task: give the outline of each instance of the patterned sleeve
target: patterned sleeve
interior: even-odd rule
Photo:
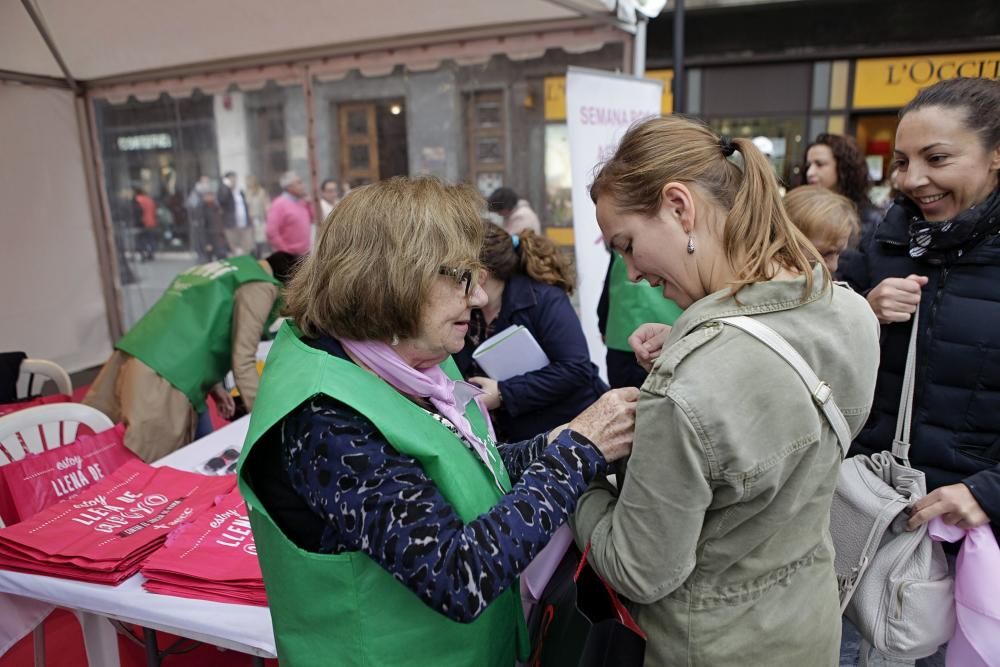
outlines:
[[[322,553],[362,551],[421,598],[429,607],[458,622],[472,622],[508,587],[574,510],[578,496],[608,467],[601,454],[585,437],[567,430],[543,449],[538,457],[525,468],[518,481],[493,509],[465,524],[414,459],[395,450],[366,418],[335,400],[321,395],[305,403],[285,419],[282,432],[284,456],[293,488],[326,524],[319,546]]]
[[[543,453],[547,444],[547,434],[540,434],[530,439],[515,443],[498,444],[498,452],[511,480],[515,484],[519,481],[523,473],[533,461],[537,460]]]

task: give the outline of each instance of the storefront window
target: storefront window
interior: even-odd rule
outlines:
[[[128,101],[119,105],[97,100],[95,107],[109,205],[123,291],[124,325],[129,327],[151,306],[176,274],[195,263],[197,234],[192,224],[188,199],[201,176],[218,179],[219,166],[212,96],[197,95],[180,99],[163,96],[152,102]]]
[[[772,151],[768,156],[779,180],[787,187],[795,184],[795,178],[804,153],[806,128],[804,118],[723,118],[707,120],[709,126],[718,133],[735,138],[742,137],[753,139],[762,152]]]
[[[545,218],[551,228],[567,228],[571,231],[573,225],[571,194],[572,189],[570,160],[567,127],[565,123],[545,125],[545,183],[546,187]]]

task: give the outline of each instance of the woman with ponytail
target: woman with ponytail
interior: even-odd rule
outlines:
[[[632,455],[617,488],[598,481],[581,499],[571,523],[579,545],[591,544],[589,563],[614,587],[635,603],[636,621],[647,634],[646,665],[837,665],[841,626],[828,517],[843,453],[837,438],[802,379],[783,358],[752,336],[717,319],[743,315],[779,333],[834,390],[833,396],[854,434],[861,428],[871,407],[878,356],[878,324],[863,298],[833,282],[817,251],[787,217],[770,164],[749,139],[720,138],[703,124],[672,116],[643,121],[627,132],[613,157],[601,167],[591,188],[604,240],[622,256],[631,280],[645,279],[685,310],[672,327],[644,324],[630,339],[641,363],[656,359],[640,394]]]
[[[484,221],[485,238],[479,258],[484,268],[482,282],[488,298],[487,305],[473,311],[465,347],[455,358],[463,375],[485,390],[484,403],[493,411],[494,425],[500,438],[519,440],[566,423],[597,400],[608,389],[592,363],[579,319],[568,298],[574,287],[574,276],[571,268],[550,240],[529,230],[512,235],[497,225]],[[486,376],[472,359],[472,353],[481,342],[512,325],[522,325],[530,332],[550,360],[550,364],[543,368],[498,382]]]

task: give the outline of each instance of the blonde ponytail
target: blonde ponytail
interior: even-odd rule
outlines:
[[[601,195],[610,195],[619,210],[653,216],[660,209],[663,185],[672,181],[697,185],[727,213],[721,236],[724,253],[736,276],[731,286],[733,296],[746,285],[772,279],[777,266],[804,273],[806,284],[803,298],[807,297],[813,289],[812,262],[823,266],[821,258],[805,237],[790,221],[782,206],[777,180],[767,159],[748,139],[724,140],[702,123],[678,116],[669,116],[641,121],[626,131],[614,156],[600,168],[590,190],[594,203]],[[744,160],[742,169],[729,157],[738,150]],[[829,274],[824,267],[824,282],[830,281]]]

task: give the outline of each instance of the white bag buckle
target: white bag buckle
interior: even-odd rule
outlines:
[[[819,406],[823,406],[831,398],[833,391],[831,386],[824,381],[821,381],[812,392],[813,399]]]

